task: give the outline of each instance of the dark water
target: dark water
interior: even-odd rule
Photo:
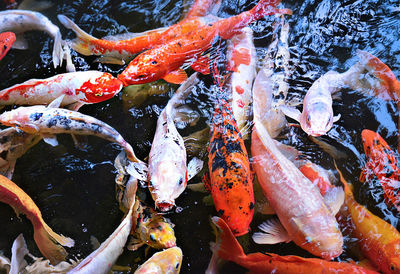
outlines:
[[[88,137],[86,149],[77,149],[69,136],[59,136],[59,146],[53,147],[41,142],[18,160],[13,180],[32,197],[42,211],[45,221],[56,231],[75,239],[76,245],[69,253],[81,259],[91,252],[90,236],[95,236],[101,243],[118,225],[122,216],[115,199],[113,160],[122,148],[95,137]],[[293,15],[289,20],[291,26],[289,41],[294,73],[290,80],[290,97],[303,97],[313,82],[328,70],[345,71],[358,60],[356,56],[356,49],[367,50],[378,57],[390,67],[396,75],[400,75],[400,4],[396,1],[356,1],[311,0],[307,1],[283,1],[284,7],[293,9]],[[398,135],[397,124],[398,110],[394,104],[363,95],[359,91],[343,90],[341,99],[334,102],[334,114],[341,113],[341,118],[323,139],[347,155],[346,159],[339,161],[340,168],[346,171],[346,175],[355,185],[357,199],[374,213],[397,226],[399,214],[384,205],[379,182],[361,186],[358,177],[366,160],[362,149],[361,130],[367,128],[379,132],[392,148],[396,149]],[[64,38],[74,38],[73,33],[59,25],[56,15],[62,13],[70,18],[86,31],[97,37],[126,32],[138,32],[170,25],[178,21],[184,8],[193,2],[156,0],[152,1],[99,1],[55,1],[53,6],[42,13],[59,26]],[[158,116],[177,86],[166,84],[167,94],[148,97],[141,106],[123,107],[122,94],[102,104],[84,106],[81,111],[97,118],[116,128],[133,147],[138,157],[144,159],[149,153]],[[177,243],[183,250],[184,258],[182,273],[203,273],[210,259],[209,242],[214,240],[209,223],[209,217],[217,214],[213,208],[203,204],[202,199],[205,195],[186,190],[176,202],[182,209],[181,213],[167,214],[175,224]],[[39,32],[30,32],[26,34],[30,47],[29,51],[11,50],[0,63],[0,89],[33,78],[46,78],[65,71],[64,67],[56,70],[50,62],[53,42],[46,34]],[[40,256],[32,237],[33,232],[30,222],[24,217],[18,219],[10,207],[0,204],[0,248],[9,257],[12,242],[19,233],[24,233],[30,250],[36,255]],[[180,130],[184,136],[205,126],[212,113],[213,98],[209,96],[209,77],[205,75],[195,93],[188,98],[187,104],[202,115],[200,121],[194,128],[188,127]],[[310,159],[328,168],[332,168],[332,159],[307,138],[306,134],[293,127],[286,142],[294,145]],[[256,246],[249,238],[243,237],[242,242],[247,252],[266,251],[281,254],[295,254],[303,256],[311,256],[293,244],[282,244],[271,246]],[[255,32],[255,43],[261,60],[271,39],[271,16],[250,25]],[[124,69],[119,66],[94,63],[94,57],[85,57],[73,52],[73,60],[78,70],[93,69],[110,72],[115,76]],[[224,1],[218,16],[227,17],[250,9],[257,1],[229,1]],[[126,251],[117,263],[134,267],[144,260],[144,248],[135,253]],[[349,257],[357,259],[357,254],[347,249],[338,260],[344,260]],[[262,216],[256,215],[252,225],[253,232],[263,220]],[[238,273],[241,269],[228,264],[223,270]],[[202,181],[198,175],[192,182],[196,183]]]

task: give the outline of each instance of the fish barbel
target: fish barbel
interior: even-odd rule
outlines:
[[[42,13],[26,10],[8,10],[4,11],[0,11],[0,32],[8,31],[12,31],[18,34],[26,31],[37,30],[43,31],[49,34],[54,40],[53,52],[52,54],[54,67],[61,66],[64,56],[63,46],[63,42],[61,34],[59,28],[55,25],[46,17]],[[17,43],[19,40],[17,36],[17,41],[13,46],[21,49],[26,48],[26,45],[22,45]]]
[[[41,135],[45,141],[53,145],[57,145],[57,141],[53,135],[63,133],[75,135],[94,135],[109,141],[117,143],[123,147],[129,160],[135,162],[141,162],[135,155],[131,145],[125,141],[123,137],[113,128],[107,124],[95,118],[78,112],[54,107],[39,106],[22,107],[0,114],[0,121],[3,125],[12,126],[31,134]]]
[[[206,25],[161,45],[155,47],[140,54],[131,61],[125,69],[118,77],[125,85],[138,84],[152,82],[159,79],[163,79],[171,83],[179,84],[183,82],[187,79],[187,74],[181,67],[186,61],[191,60],[190,64],[195,70],[206,74],[209,72],[207,60],[200,56],[203,52],[211,47],[215,37],[219,36],[224,39],[229,39],[236,34],[241,29],[256,20],[263,18],[264,16],[279,13],[291,13],[290,10],[276,8],[280,1],[261,0],[254,8],[235,16],[217,21]]]
[[[83,71],[79,72],[62,73],[46,79],[32,79],[5,89],[0,91],[0,105],[29,105],[48,104],[60,96],[65,95],[60,105],[63,106],[70,105],[69,107],[75,110],[79,109],[83,105],[101,102],[109,99],[116,95],[122,88],[122,82],[108,73],[96,71]]]

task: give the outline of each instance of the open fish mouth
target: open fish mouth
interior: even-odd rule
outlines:
[[[160,201],[156,201],[155,206],[156,204],[156,208],[163,212],[165,212],[169,211],[173,208],[175,204],[174,201],[170,200],[164,200]]]

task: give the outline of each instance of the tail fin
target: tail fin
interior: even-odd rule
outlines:
[[[68,254],[62,246],[73,247],[75,242],[71,238],[65,237],[56,233],[40,218],[42,222],[41,224],[35,227],[34,234],[34,238],[37,245],[42,254],[54,265],[60,262],[65,260],[65,259]]]
[[[344,186],[345,196],[348,196],[353,197],[352,189],[347,182],[344,177],[342,173],[338,168],[335,159],[334,161],[334,165],[339,175],[340,180]]]
[[[264,17],[264,16],[278,14],[285,14],[292,15],[292,10],[288,9],[279,9],[275,7],[280,3],[280,0],[260,0],[257,4],[251,11],[251,12],[254,16],[254,20],[258,20]]]
[[[64,58],[63,43],[62,37],[60,32],[58,32],[54,39],[54,44],[52,56],[53,58],[53,62],[54,68],[58,68],[57,67],[62,65],[63,59]]]
[[[92,53],[90,50],[89,45],[90,41],[97,40],[99,40],[87,33],[77,26],[74,22],[64,15],[59,14],[57,16],[59,20],[65,27],[74,31],[78,38],[73,40],[71,45],[74,49],[75,50],[81,54],[86,55],[92,55]]]
[[[224,220],[218,217],[213,217],[212,220],[215,225],[218,229],[217,239],[216,243],[211,243],[211,249],[216,256],[222,259],[231,261],[239,264],[244,260],[246,256],[241,246],[234,236],[229,227]]]

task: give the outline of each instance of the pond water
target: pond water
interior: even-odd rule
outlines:
[[[93,235],[101,242],[107,238],[118,225],[122,216],[115,198],[113,161],[122,148],[96,137],[88,137],[86,146],[82,149],[76,148],[70,136],[62,135],[56,148],[41,142],[27,152],[17,163],[13,180],[31,196],[41,210],[45,220],[55,231],[73,238],[77,244],[70,251],[71,256],[83,258],[93,250],[89,238]],[[290,80],[289,97],[303,97],[313,82],[328,70],[345,71],[357,61],[356,49],[367,50],[378,57],[391,68],[396,76],[400,75],[400,5],[398,1],[380,0],[339,1],[329,0],[307,0],[303,1],[282,1],[284,6],[293,10],[293,16],[289,17],[290,29],[289,42],[294,72]],[[322,139],[347,154],[347,158],[339,162],[340,167],[355,186],[357,201],[367,206],[371,211],[399,228],[398,223],[399,214],[394,209],[386,208],[378,181],[368,186],[358,183],[358,178],[366,160],[361,143],[361,131],[366,128],[379,132],[394,150],[397,146],[398,138],[397,120],[398,112],[396,104],[344,89],[340,99],[334,101],[334,114],[341,113],[341,118]],[[93,36],[98,37],[126,32],[138,32],[170,25],[179,21],[183,10],[191,5],[193,1],[140,0],[131,1],[105,0],[54,1],[52,7],[41,12],[59,26],[64,38],[72,39],[75,35],[59,23],[56,14],[64,14]],[[114,127],[133,147],[138,157],[144,160],[149,153],[158,116],[178,86],[160,82],[166,93],[150,96],[137,106],[123,103],[124,92],[106,102],[82,107],[81,112],[95,117]],[[182,273],[204,273],[210,258],[209,242],[216,240],[211,230],[209,218],[216,215],[215,209],[203,203],[204,194],[186,190],[176,202],[181,210],[167,214],[174,224],[177,243],[182,249],[184,256]],[[53,42],[44,32],[28,32],[26,36],[31,47],[27,50],[11,50],[0,63],[0,89],[34,78],[45,78],[65,72],[65,68],[54,69],[50,61]],[[9,257],[12,242],[18,234],[23,233],[29,248],[36,256],[40,255],[33,240],[33,231],[30,222],[24,217],[18,219],[11,208],[0,203],[0,249]],[[187,100],[187,105],[202,115],[195,127],[186,126],[179,129],[183,136],[205,127],[212,115],[214,102],[210,92],[210,76],[201,76],[201,81],[196,90]],[[299,128],[292,128],[286,143],[293,145],[311,160],[327,168],[333,168],[332,159],[316,145]],[[292,254],[310,257],[311,255],[291,243],[257,247],[247,235],[240,238],[246,252],[265,251],[283,255]],[[255,32],[255,42],[260,63],[272,37],[271,16],[250,25]],[[92,69],[110,72],[115,76],[123,70],[125,66],[107,65],[94,62],[96,57],[88,57],[72,52],[73,60],[78,71]],[[223,0],[218,16],[228,17],[249,9],[258,1],[234,0]],[[136,252],[125,251],[117,263],[121,265],[130,265],[134,270],[137,264],[144,261],[145,253],[143,248]],[[358,254],[348,247],[337,260],[344,260],[350,257],[356,259]],[[254,232],[265,217],[256,214],[251,227]],[[245,272],[241,268],[227,264],[224,271]],[[150,197],[143,188],[140,195],[151,205]],[[201,175],[193,179],[193,183],[201,182]]]

